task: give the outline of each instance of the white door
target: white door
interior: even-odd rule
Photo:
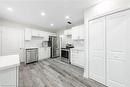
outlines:
[[[89,22],[89,77],[101,83],[105,84],[105,77],[106,79],[105,74],[106,76],[105,68],[106,70],[105,66],[106,68],[105,63],[106,60],[105,55],[105,17],[101,17],[103,18],[100,18],[93,20]]]
[[[15,28],[12,28],[4,27],[2,31],[2,55],[10,55],[19,54],[20,48],[24,47],[23,46],[24,40],[24,32],[23,34],[24,30]]]
[[[0,56],[2,56],[2,27],[0,27]]]
[[[126,11],[122,12],[114,14],[107,16],[106,20],[107,36],[107,85],[110,87],[130,87],[130,76],[128,72],[129,71],[130,73],[130,63],[129,66],[127,62],[130,61],[130,56],[128,59],[128,51],[129,47],[128,44],[128,40],[130,40],[128,35],[130,35],[129,33],[130,27],[130,11]]]

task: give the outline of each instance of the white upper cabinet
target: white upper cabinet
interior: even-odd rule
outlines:
[[[31,29],[27,28],[25,30],[25,40],[31,40],[32,36],[32,34],[31,31],[32,33]]]
[[[85,34],[84,36],[85,32],[84,33],[85,29],[84,25],[79,25],[81,26],[72,27],[74,28],[70,29],[64,31],[64,35],[68,36],[71,35],[72,36],[72,40],[84,40],[85,38]]]
[[[32,37],[39,37],[43,38],[44,41],[48,41],[49,39],[49,35],[55,35],[52,33],[47,32],[34,29],[26,28],[25,31],[25,40],[31,40]]]
[[[43,32],[44,34],[44,39],[43,40],[45,41],[49,41],[49,33],[47,32]]]
[[[78,30],[75,26],[73,29],[72,27],[72,40],[78,40]]]
[[[85,38],[85,34],[84,36],[85,32],[84,33],[85,29],[84,25],[80,25],[80,26],[73,27],[71,30],[72,35],[72,39],[75,40],[84,40]]]
[[[72,35],[72,31],[73,30],[69,29],[64,31],[64,35]]]
[[[77,37],[81,40],[85,39],[85,26],[83,25],[81,26],[80,27],[78,31],[79,33],[79,37]]]
[[[44,37],[44,32],[39,30],[36,30],[32,29],[32,36],[39,37]]]

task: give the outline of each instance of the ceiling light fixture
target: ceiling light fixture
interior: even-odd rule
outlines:
[[[11,12],[13,11],[13,9],[9,7],[9,8],[6,9]]]
[[[45,13],[43,12],[40,13],[42,14],[40,15],[45,16]]]
[[[65,19],[70,19],[70,17],[68,16],[66,16]]]
[[[49,24],[52,26],[54,26],[54,24]]]

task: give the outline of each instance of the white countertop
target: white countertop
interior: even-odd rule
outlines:
[[[49,47],[26,47],[23,49],[28,49],[39,48],[51,48]]]
[[[87,49],[83,48],[73,48],[70,50],[78,50],[81,51],[79,50],[84,51]]]
[[[19,55],[10,55],[6,56],[0,56],[0,70],[5,70],[6,69],[15,67],[20,65]]]
[[[26,47],[23,49],[33,49],[38,48],[40,47]]]

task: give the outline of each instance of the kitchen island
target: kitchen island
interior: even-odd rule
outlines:
[[[10,55],[6,56],[0,56],[0,87],[18,87],[18,74],[20,62],[19,59],[19,55]]]

